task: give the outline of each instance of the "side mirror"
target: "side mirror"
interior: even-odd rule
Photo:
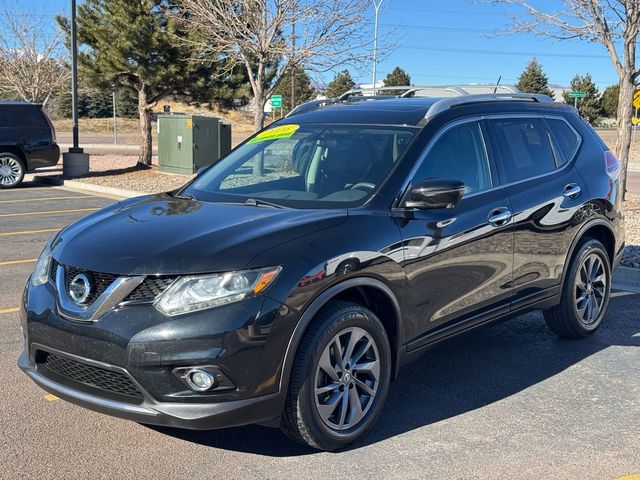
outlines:
[[[419,182],[411,188],[409,195],[409,199],[405,201],[404,206],[408,208],[427,209],[431,209],[452,207],[459,203],[463,196],[465,191],[465,186],[463,182],[457,180],[439,179],[430,179]]]

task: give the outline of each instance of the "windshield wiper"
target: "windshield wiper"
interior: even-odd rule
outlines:
[[[278,204],[269,202],[264,200],[249,198],[244,203],[244,205],[248,206],[261,207],[267,207],[283,209],[287,207]]]
[[[187,192],[184,192],[179,195],[175,195],[176,198],[186,199],[191,200],[196,200],[196,199],[192,194]]]

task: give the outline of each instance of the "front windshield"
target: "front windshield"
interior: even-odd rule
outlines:
[[[363,204],[380,186],[410,142],[418,129],[411,127],[383,127],[366,125],[286,124],[262,131],[198,177],[182,193],[203,201],[239,203],[261,202],[295,208],[338,208],[353,207]]]

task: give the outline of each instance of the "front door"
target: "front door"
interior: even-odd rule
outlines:
[[[454,208],[406,211],[398,220],[403,240],[405,254],[404,265],[408,281],[408,296],[412,304],[406,324],[406,333],[410,351],[464,326],[461,323],[478,322],[509,311],[512,290],[513,250],[513,236],[510,219],[511,208],[507,195],[497,184],[495,171],[490,161],[484,133],[479,121],[460,121],[447,127],[430,142],[411,177],[412,184],[432,178],[459,180],[465,183],[465,196]]]

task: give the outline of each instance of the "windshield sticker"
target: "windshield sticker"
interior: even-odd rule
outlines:
[[[292,136],[297,130],[301,126],[292,124],[290,125],[285,125],[273,128],[262,132],[248,142],[249,143],[254,143],[264,141],[268,141],[277,139],[288,138]]]

